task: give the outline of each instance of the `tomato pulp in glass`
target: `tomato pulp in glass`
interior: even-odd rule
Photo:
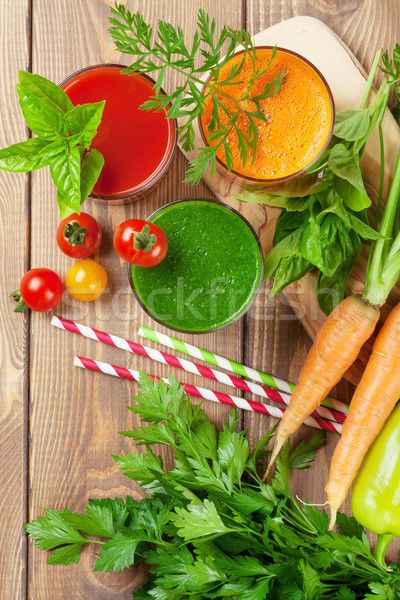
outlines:
[[[143,189],[151,186],[167,168],[175,146],[175,128],[173,120],[167,119],[165,110],[158,113],[139,110],[140,105],[154,95],[154,83],[144,75],[132,74],[128,75],[121,72],[125,67],[117,65],[105,65],[85,69],[71,76],[62,86],[74,105],[105,100],[105,106],[101,123],[91,145],[103,154],[106,163],[93,190],[94,195],[106,197],[116,197],[134,194]]]

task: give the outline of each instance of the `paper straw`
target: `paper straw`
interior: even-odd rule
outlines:
[[[293,391],[295,384],[286,381],[228,359],[167,335],[146,327],[142,326],[138,330],[138,335],[147,339],[184,353],[239,375],[243,376],[284,392],[289,393]],[[348,413],[348,406],[343,402],[327,397],[321,402],[325,407],[330,408],[347,415]]]
[[[228,405],[250,411],[268,415],[277,418],[282,418],[285,410],[278,407],[266,405],[262,403],[244,399],[227,394],[210,390],[201,387],[180,383],[187,394],[211,401]],[[80,357],[74,357],[74,365],[79,367],[130,380],[139,381],[139,372],[137,371],[91,359]],[[308,417],[304,423],[311,427],[341,434],[342,429],[342,425],[317,417]],[[162,381],[167,384],[169,383],[168,378],[162,378],[151,375],[153,381]]]
[[[290,401],[290,395],[269,388],[259,384],[244,380],[222,372],[154,349],[89,327],[79,323],[57,317],[53,317],[51,323],[55,326],[110,345],[148,358],[167,365],[179,368],[185,371],[193,374],[202,376],[229,386],[284,404],[288,405]],[[346,418],[344,414],[333,409],[318,406],[315,412],[317,416],[340,423],[343,423]]]

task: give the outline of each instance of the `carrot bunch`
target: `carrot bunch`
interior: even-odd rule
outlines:
[[[400,176],[400,151],[380,228],[380,237],[371,250],[364,289],[360,296],[351,296],[342,301],[329,316],[325,324],[318,333],[302,369],[289,406],[278,428],[272,453],[265,477],[269,476],[277,455],[288,439],[320,403],[355,360],[364,344],[372,334],[379,319],[380,310],[400,275],[400,243],[399,220]],[[337,512],[345,497],[370,446],[378,435],[400,396],[400,303],[392,310],[377,337],[363,376],[353,396],[340,441],[337,445],[332,459],[326,491],[331,513],[330,528],[334,527]],[[400,75],[400,47],[396,46],[393,62],[385,54],[383,71],[390,76],[384,82],[387,98],[392,86],[398,84]],[[378,124],[382,141],[381,126],[385,105]],[[384,159],[382,150],[381,160],[383,165]]]

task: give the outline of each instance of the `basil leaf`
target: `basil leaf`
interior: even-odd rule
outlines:
[[[18,74],[21,87],[31,92],[44,104],[56,113],[61,119],[70,110],[73,108],[73,104],[67,95],[59,86],[43,77],[39,75],[30,73],[25,71],[19,71]]]
[[[371,118],[370,111],[363,109],[357,109],[355,110],[348,110],[342,111],[336,114],[333,135],[347,141],[356,141],[364,138],[368,133],[371,123]]]
[[[104,159],[101,153],[93,147],[83,158],[81,173],[80,192],[81,198],[80,202],[82,204],[92,191],[95,184],[98,179],[104,164]]]
[[[79,213],[80,211],[81,198],[80,189],[80,177],[81,159],[78,147],[65,144],[63,148],[60,148],[60,152],[53,157],[50,161],[50,170],[53,181],[57,188],[64,198],[66,204]]]
[[[291,256],[282,258],[274,275],[275,279],[272,291],[270,296],[274,296],[284,289],[289,285],[305,276],[310,270],[314,268],[314,265],[301,256]]]
[[[385,236],[376,231],[367,224],[362,221],[355,216],[350,213],[348,213],[352,229],[364,240],[371,240],[384,239]]]
[[[334,183],[334,187],[337,192],[349,209],[354,211],[359,212],[367,208],[371,205],[371,201],[369,197],[365,194],[360,192],[352,183],[343,179],[336,177]]]
[[[101,121],[103,110],[105,105],[105,101],[97,102],[97,103],[78,105],[71,109],[66,115],[64,121],[70,133],[74,135],[77,134],[81,134],[80,139],[81,144],[86,147],[89,146],[93,138],[97,134],[97,129]]]
[[[243,202],[265,204],[271,206],[284,208],[289,211],[302,211],[309,207],[310,201],[310,196],[300,197],[290,197],[286,196],[283,189],[281,195],[270,194],[267,190],[259,189],[261,190],[254,190],[245,192],[242,194],[238,194],[234,195],[235,199]]]
[[[48,144],[47,142],[38,138],[31,138],[26,141],[14,144],[6,148],[0,150],[0,169],[15,172],[24,172],[36,170],[48,164],[48,161],[42,153]]]
[[[67,203],[64,197],[58,189],[57,192],[57,197],[56,195],[57,202],[59,209],[60,218],[63,219],[68,216],[74,212],[75,212]]]
[[[328,165],[333,172],[340,178],[345,180],[357,189],[365,199],[369,206],[371,202],[365,190],[362,175],[358,161],[353,151],[342,144],[336,144],[331,150],[328,161]]]
[[[273,245],[275,246],[288,235],[295,230],[306,226],[310,217],[310,212],[309,210],[294,212],[283,209],[277,221],[273,241]],[[314,202],[316,198],[312,197],[310,201]]]
[[[17,90],[20,106],[27,125],[37,136],[45,140],[53,141],[68,136],[68,131],[65,124],[58,114],[51,109],[31,92],[17,84]]]
[[[264,259],[264,280],[266,280],[274,275],[282,259],[287,257],[298,256],[299,252],[298,251],[300,238],[303,229],[299,228],[288,235],[277,244],[274,247]]]
[[[316,293],[320,307],[328,316],[338,303],[343,300],[346,286],[352,269],[354,264],[355,260],[361,251],[361,244],[358,236],[354,231],[350,231],[347,240],[347,246],[344,261],[338,265],[336,271],[329,277],[321,272],[319,273],[316,286]]]

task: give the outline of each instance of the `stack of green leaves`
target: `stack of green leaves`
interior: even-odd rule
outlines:
[[[26,172],[36,170],[49,165],[52,179],[57,189],[57,201],[62,219],[73,212],[79,213],[81,205],[91,192],[105,162],[100,152],[93,148],[88,149],[100,123],[105,102],[90,103],[74,106],[64,91],[54,83],[36,74],[20,71],[17,89],[20,106],[27,126],[38,137],[33,137],[4,149],[0,150],[0,169],[15,172]]]
[[[90,500],[83,515],[67,510],[46,510],[45,516],[25,526],[38,547],[53,551],[48,560],[51,565],[77,563],[82,547],[92,541],[102,547],[94,570],[119,571],[143,559],[150,567],[150,578],[142,589],[134,593],[135,600],[168,600],[172,597],[184,600],[223,599],[244,600],[363,599],[395,600],[400,594],[400,568],[395,564],[388,572],[374,560],[364,529],[353,519],[338,515],[339,533],[327,532],[328,515],[317,508],[297,501],[289,490],[289,470],[307,467],[323,441],[322,434],[316,434],[309,443],[302,442],[290,453],[288,445],[278,459],[275,477],[270,484],[263,483],[257,473],[257,463],[262,458],[273,431],[268,432],[259,442],[251,455],[245,431],[237,431],[239,420],[234,410],[219,433],[199,406],[192,405],[177,381],[171,377],[171,385],[155,384],[142,374],[141,394],[130,409],[139,416],[144,425],[122,433],[146,449],[114,457],[120,469],[153,496],[138,501],[131,498]],[[174,449],[174,468],[165,472],[162,459],[152,450],[156,443]]]
[[[396,46],[392,60],[384,53],[382,69],[386,76],[370,106],[366,106],[381,56],[381,51],[376,56],[359,109],[342,111],[337,114],[332,141],[329,147],[305,175],[281,188],[271,188],[247,186],[245,192],[236,196],[240,201],[261,203],[282,208],[282,212],[277,221],[272,250],[265,259],[264,279],[275,277],[271,295],[275,295],[313,269],[318,269],[316,292],[321,307],[327,315],[343,299],[346,285],[356,258],[361,253],[362,243],[382,238],[368,223],[367,210],[371,203],[365,188],[360,163],[366,142],[378,123],[381,142],[381,182],[375,221],[376,228],[382,194],[384,166],[383,147],[381,123],[388,103],[390,91],[398,85],[400,74],[400,47]]]

